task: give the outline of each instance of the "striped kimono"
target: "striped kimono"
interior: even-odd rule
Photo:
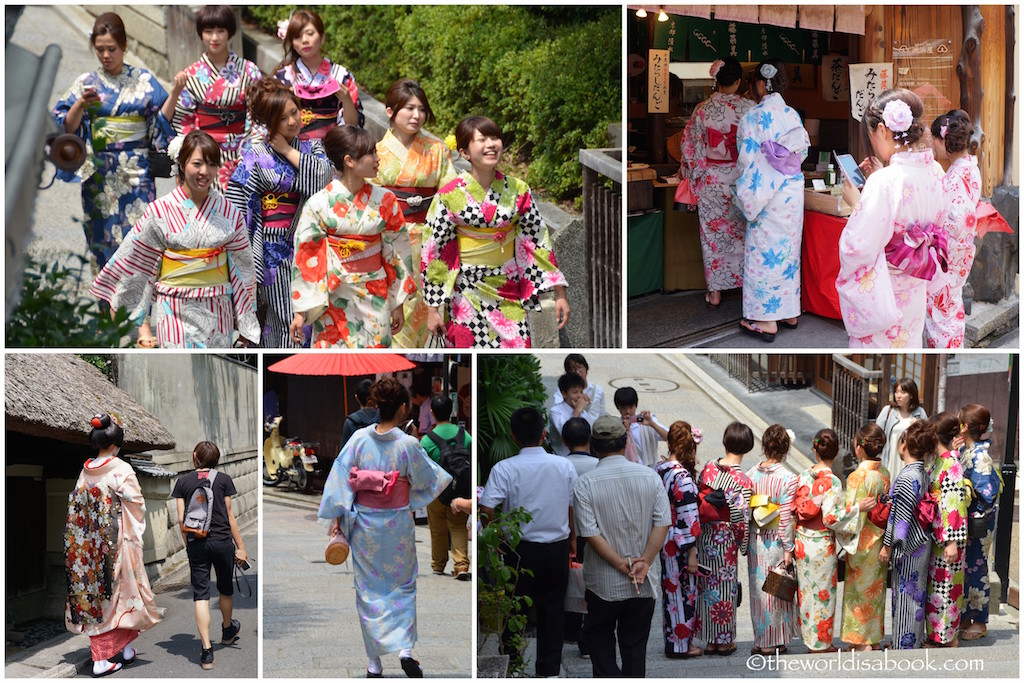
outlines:
[[[291,348],[295,346],[289,334],[289,326],[293,318],[290,274],[294,258],[293,239],[294,228],[306,199],[325,187],[333,176],[334,168],[324,153],[320,140],[303,141],[296,137],[290,145],[301,152],[299,167],[294,167],[265,143],[254,144],[244,155],[230,180],[227,197],[242,212],[252,246],[260,303],[268,306],[266,322],[262,331],[261,346],[268,348]]]
[[[110,303],[113,309],[126,308],[131,318],[140,324],[148,314],[161,348],[226,348],[231,346],[233,330],[254,343],[260,338],[255,308],[255,280],[251,248],[240,212],[222,196],[212,191],[202,205],[197,208],[180,187],[149,205],[138,222],[89,288],[93,295]]]
[[[688,571],[687,562],[688,554],[695,545],[701,530],[698,511],[698,490],[689,472],[676,460],[664,460],[654,469],[662,478],[667,493],[672,515],[672,523],[660,554],[662,573],[662,586],[663,628],[666,654],[684,654],[688,652],[696,635],[698,594],[696,576]]]
[[[928,490],[928,477],[922,461],[911,461],[905,465],[893,483],[891,493],[891,508],[882,543],[892,549],[890,563],[894,571],[892,591],[892,648],[897,649],[913,649],[921,646],[923,641],[927,576],[927,571],[931,550],[926,533],[917,519],[916,512],[921,498]]]
[[[964,601],[964,566],[967,541],[967,508],[965,496],[964,472],[957,453],[947,451],[936,458],[930,469],[930,492],[937,499],[939,507],[939,517],[934,520],[932,529],[934,540],[928,571],[929,576],[928,597],[925,610],[928,640],[941,644],[948,644],[957,638]],[[943,554],[945,547],[950,541],[957,544],[957,560],[951,563],[945,560]]]
[[[767,649],[783,645],[798,635],[799,623],[795,605],[763,591],[762,587],[769,572],[783,563],[784,552],[795,550],[792,508],[797,486],[797,476],[787,471],[781,463],[762,463],[748,470],[747,474],[753,485],[751,500],[750,550],[748,558],[748,573],[750,584],[750,606],[755,648]],[[758,521],[761,514],[772,514],[772,521],[763,524]]]

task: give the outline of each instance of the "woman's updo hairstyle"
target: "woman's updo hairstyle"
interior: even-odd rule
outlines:
[[[823,462],[832,462],[838,453],[839,447],[839,441],[837,433],[834,430],[826,428],[817,432],[812,443],[812,447],[819,459]]]
[[[200,130],[193,130],[185,136],[176,159],[177,171],[177,178],[179,185],[184,183],[185,168],[196,149],[201,150],[203,159],[207,164],[217,167],[221,166],[220,146],[207,132]]]
[[[344,160],[346,156],[356,160],[375,151],[376,145],[374,137],[368,130],[350,125],[341,125],[330,129],[325,136],[323,142],[325,154],[339,172],[344,170]]]
[[[933,137],[943,141],[947,154],[953,154],[966,150],[974,132],[973,125],[967,112],[957,109],[937,117],[931,124],[931,132]]]
[[[715,77],[716,81],[719,86],[726,87],[731,86],[741,79],[743,74],[742,67],[739,61],[730,56],[722,60],[723,64],[719,69]]]
[[[884,91],[873,98],[863,113],[862,120],[862,130],[867,136],[876,129],[879,124],[889,130],[896,142],[901,146],[911,146],[920,141],[924,134],[925,127],[921,120],[924,113],[924,104],[918,95],[910,90],[899,88],[895,88]],[[889,128],[883,117],[886,105],[896,101],[900,101],[908,106],[913,117],[908,129],[904,131],[894,131]]]
[[[923,420],[917,420],[909,425],[900,437],[905,441],[909,455],[918,460],[922,460],[934,452],[937,446],[936,432],[934,426]]]
[[[123,445],[124,433],[122,427],[107,413],[94,416],[91,420],[90,443],[99,450],[107,449],[111,446],[115,446],[119,448]]]
[[[863,448],[869,460],[878,460],[880,455],[885,448],[886,440],[885,432],[876,423],[869,423],[858,430],[854,438],[854,445]]]
[[[789,83],[784,64],[781,60],[775,59],[769,59],[758,64],[752,75],[752,82],[765,82],[766,94],[773,93],[783,94],[788,88]]]
[[[90,37],[90,44],[94,46],[96,38],[103,35],[108,35],[114,40],[121,50],[126,50],[127,44],[127,36],[124,24],[120,16],[113,12],[106,12],[101,14],[95,19],[93,28]]]
[[[410,396],[408,389],[395,378],[384,378],[374,383],[370,391],[370,400],[375,402],[382,421],[389,421],[393,419],[402,405],[409,406]]]
[[[457,150],[468,150],[469,145],[477,131],[485,136],[503,139],[503,135],[499,126],[492,120],[486,117],[480,116],[472,116],[464,118],[460,121],[456,128],[455,134]]]
[[[272,136],[276,131],[288,101],[294,101],[296,106],[300,106],[300,102],[290,88],[276,78],[268,77],[257,81],[248,88],[246,95],[246,103],[253,118],[267,129],[268,136]]]
[[[773,424],[766,429],[762,437],[762,449],[766,458],[776,461],[782,461],[789,451],[791,443],[790,437],[785,428],[779,424]]]
[[[991,415],[989,410],[980,404],[968,404],[962,408],[958,416],[959,422],[966,426],[971,437],[976,441],[981,439],[984,433],[990,431],[991,423]]]
[[[692,426],[684,421],[676,421],[669,428],[667,441],[669,454],[675,460],[683,465],[693,479],[696,480],[696,456],[697,442],[694,437]]]
[[[959,422],[956,416],[949,412],[940,412],[930,417],[928,421],[935,428],[937,439],[948,447],[959,434]]]

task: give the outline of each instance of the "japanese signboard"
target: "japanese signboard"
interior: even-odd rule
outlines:
[[[669,67],[670,61],[669,50],[661,50],[653,49],[649,51],[648,64],[648,113],[669,113]]]
[[[847,67],[848,59],[845,55],[828,54],[823,57],[821,65],[821,74],[822,96],[825,101],[831,102],[850,101],[850,81]]]
[[[892,63],[871,63],[867,64],[849,64],[850,96],[851,112],[854,119],[861,121],[864,111],[875,96],[883,91],[893,87],[892,70]]]
[[[893,42],[893,57],[895,69],[895,80],[889,87],[899,87],[911,90],[920,96],[925,106],[924,119],[930,121],[953,108],[955,65],[951,39],[941,39],[922,40],[909,45]]]

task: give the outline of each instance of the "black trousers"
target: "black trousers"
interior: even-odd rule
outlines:
[[[564,631],[564,600],[568,581],[569,561],[568,539],[551,543],[539,543],[522,540],[516,550],[519,557],[520,569],[530,569],[534,576],[520,575],[516,588],[516,594],[529,596],[532,600],[537,616],[537,650],[536,673],[537,677],[558,675],[560,671],[561,655]]]
[[[588,589],[586,595],[588,613],[584,628],[584,633],[590,650],[594,677],[645,677],[646,667],[646,648],[656,601],[652,598],[633,598],[622,601],[609,602],[602,599]],[[617,639],[623,666],[620,670],[616,662],[615,643]]]

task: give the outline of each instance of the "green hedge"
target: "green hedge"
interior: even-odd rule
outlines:
[[[452,132],[461,117],[479,113],[495,119],[505,132],[512,158],[529,166],[527,182],[561,199],[578,197],[582,188],[578,149],[609,145],[608,124],[621,120],[621,8],[563,8],[451,5],[447,6],[313,6],[326,23],[326,54],[352,70],[361,86],[381,100],[389,84],[400,77],[415,78],[424,86],[438,120],[429,129],[441,137]],[[295,6],[250,6],[248,15],[271,33]]]

